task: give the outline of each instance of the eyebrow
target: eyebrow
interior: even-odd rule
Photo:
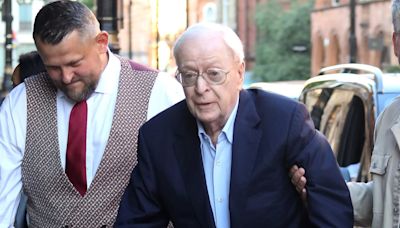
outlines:
[[[192,71],[197,72],[200,70],[196,69],[182,68],[177,70],[180,71]]]
[[[73,60],[66,64],[68,65],[71,66],[69,65],[74,65],[81,61],[83,58],[83,57],[77,60]]]
[[[70,66],[76,64],[82,60],[84,58],[81,58],[77,60],[73,60],[65,64],[57,65],[49,65],[45,64],[45,67],[59,67],[63,65]]]

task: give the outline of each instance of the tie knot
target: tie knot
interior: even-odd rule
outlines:
[[[86,100],[81,100],[83,101],[76,102],[74,106],[74,107],[87,105],[86,102]]]
[[[75,115],[75,113],[79,116],[86,116],[87,114],[87,105],[86,100],[85,100],[75,103],[71,112],[71,115]]]

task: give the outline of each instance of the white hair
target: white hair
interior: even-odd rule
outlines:
[[[173,51],[175,58],[176,58],[181,45],[185,39],[188,35],[195,35],[201,33],[208,33],[212,32],[217,33],[221,33],[222,38],[225,43],[232,51],[235,56],[239,58],[240,61],[244,61],[245,56],[244,55],[243,45],[240,39],[236,33],[229,27],[221,24],[213,23],[197,23],[187,28],[185,32],[178,38],[175,44]]]

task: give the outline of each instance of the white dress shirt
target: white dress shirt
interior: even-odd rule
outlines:
[[[213,145],[211,139],[206,133],[202,125],[198,121],[198,134],[201,144],[201,151],[204,171],[209,199],[213,214],[215,224],[217,228],[230,228],[229,196],[231,173],[232,150],[234,123],[237,113],[238,101],[227,122],[218,137],[216,146]]]
[[[26,91],[25,84],[21,84],[15,88],[11,92],[6,98],[0,108],[0,228],[13,226],[22,188],[21,171],[21,165],[25,149],[27,117],[27,110]],[[92,129],[87,134],[86,167],[87,185],[89,187],[93,179],[100,164],[108,139],[112,123],[117,94],[120,71],[121,69],[120,60],[109,51],[109,61],[105,69],[101,75],[98,85],[95,91],[87,101],[88,109],[88,116],[87,129]],[[184,98],[184,94],[181,85],[171,76],[165,73],[159,73],[151,92],[148,108],[147,120]],[[62,166],[65,169],[69,116],[74,103],[59,90],[56,96],[57,112],[58,135],[60,150],[60,155]]]

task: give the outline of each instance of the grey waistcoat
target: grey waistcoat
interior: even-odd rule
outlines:
[[[110,135],[100,164],[90,187],[83,198],[70,182],[61,165],[57,131],[56,90],[45,73],[26,79],[27,105],[27,125],[26,148],[22,164],[22,173],[23,189],[28,198],[27,210],[30,218],[30,227],[111,227],[115,220],[122,195],[128,183],[131,172],[137,162],[136,146],[138,129],[145,122],[150,94],[157,74],[156,72],[134,64],[125,59],[120,58],[122,64],[117,99]]]

